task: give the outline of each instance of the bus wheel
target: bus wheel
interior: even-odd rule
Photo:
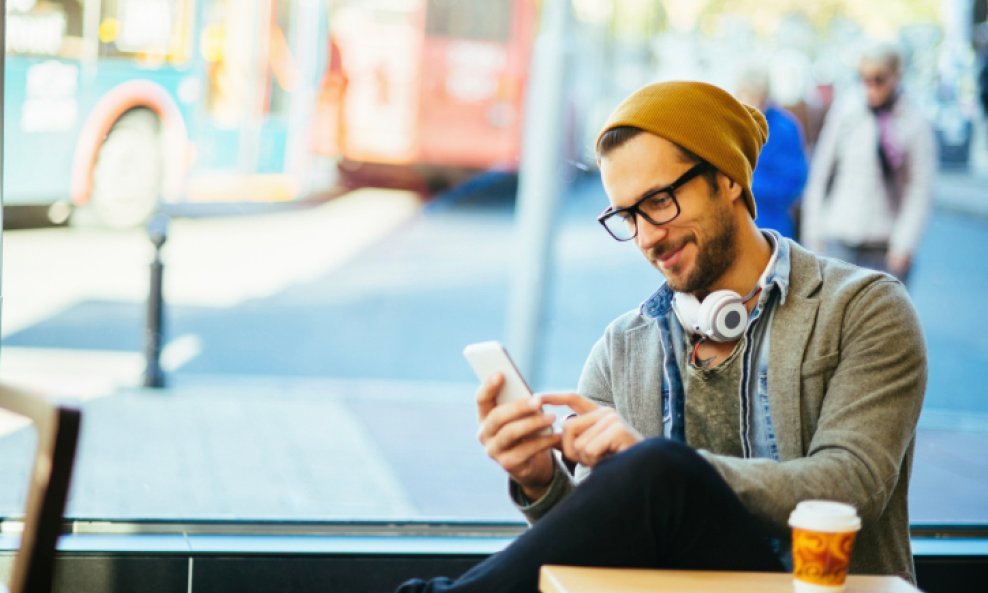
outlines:
[[[73,223],[116,228],[131,228],[142,224],[157,207],[162,187],[163,168],[160,129],[160,120],[152,111],[145,109],[134,109],[126,113],[114,124],[100,148],[94,167],[92,191],[88,204],[73,216]]]

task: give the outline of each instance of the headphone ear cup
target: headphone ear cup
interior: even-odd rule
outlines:
[[[724,342],[736,340],[744,333],[748,323],[748,315],[741,296],[729,290],[720,290],[709,294],[700,305],[697,314],[697,321],[699,329],[702,334],[715,341]]]
[[[700,332],[698,324],[698,313],[701,305],[697,298],[693,295],[688,293],[675,293],[672,301],[673,309],[682,326],[689,332],[695,334]]]

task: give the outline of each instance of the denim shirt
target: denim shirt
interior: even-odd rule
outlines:
[[[773,230],[762,230],[772,245],[772,255],[760,281],[762,289],[755,307],[751,311],[743,342],[742,363],[742,378],[739,386],[740,416],[740,438],[744,458],[757,457],[780,460],[770,413],[767,382],[770,345],[770,322],[776,304],[785,302],[789,282],[790,266],[789,245]],[[685,392],[681,371],[686,358],[687,334],[672,309],[673,290],[664,282],[661,287],[641,305],[641,314],[655,320],[663,347],[663,379],[662,384],[664,436],[685,443],[684,409],[685,405]]]

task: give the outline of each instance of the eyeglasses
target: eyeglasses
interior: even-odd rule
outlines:
[[[629,241],[637,235],[637,220],[639,215],[648,222],[654,225],[666,224],[677,218],[681,210],[674,193],[678,189],[694,178],[713,168],[708,162],[700,162],[692,167],[668,186],[649,192],[632,205],[624,208],[607,207],[596,219],[613,238],[619,241]]]

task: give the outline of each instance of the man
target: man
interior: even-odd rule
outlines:
[[[757,228],[750,178],[768,131],[763,116],[717,87],[691,81],[649,84],[626,99],[610,117],[597,143],[603,185],[611,203],[599,220],[615,239],[633,241],[666,281],[640,307],[614,320],[590,354],[576,394],[550,394],[497,406],[494,402],[503,379],[496,376],[478,389],[479,437],[489,454],[510,474],[511,495],[534,524],[523,536],[456,580],[409,581],[399,591],[535,591],[541,564],[783,571],[787,516],[800,500],[822,498],[853,503],[864,521],[851,564],[854,572],[896,574],[912,579],[906,500],[914,434],[926,380],[925,350],[919,324],[902,285],[892,277],[816,256],[789,240]],[[541,410],[541,404],[567,405],[577,413],[557,435],[542,434],[555,418]],[[554,450],[578,466],[578,485]]]
[[[933,131],[921,113],[901,93],[901,61],[895,49],[888,45],[875,45],[864,52],[859,61],[858,72],[864,87],[864,98],[854,97],[837,103],[828,115],[816,147],[804,200],[803,217],[803,242],[810,248],[861,266],[888,271],[907,283],[914,257],[929,215],[937,158]]]
[[[759,155],[757,165],[753,173],[751,191],[758,199],[758,216],[755,223],[761,228],[774,229],[784,237],[795,238],[794,211],[803,191],[807,179],[808,167],[801,128],[794,116],[771,100],[769,74],[763,67],[752,65],[744,70],[738,82],[737,97],[742,101],[759,109],[765,117],[768,126],[769,136]]]

